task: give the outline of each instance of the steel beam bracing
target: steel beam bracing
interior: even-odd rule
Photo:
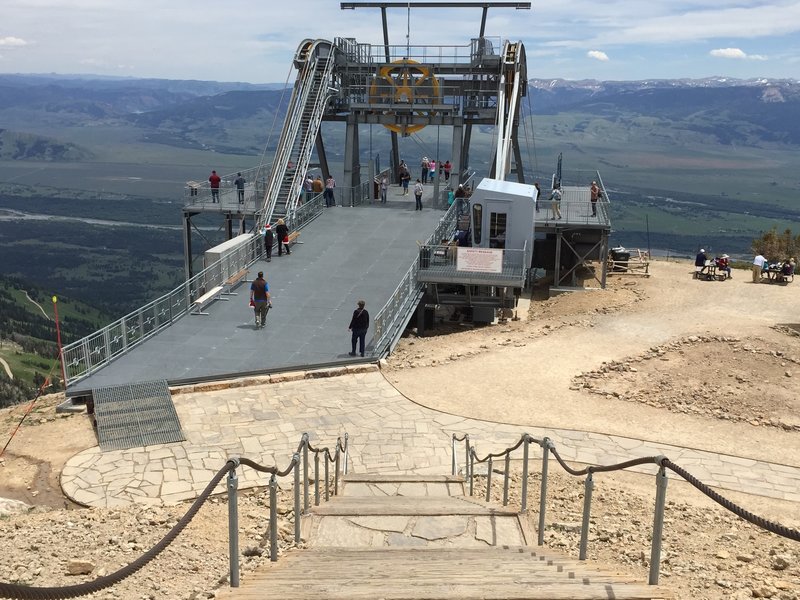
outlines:
[[[258,230],[266,223],[285,217],[296,208],[312,153],[318,138],[321,123],[331,92],[334,64],[334,48],[331,42],[324,40],[306,40],[300,44],[293,63],[299,70],[276,151],[257,225]]]

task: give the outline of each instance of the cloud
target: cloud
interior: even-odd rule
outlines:
[[[739,48],[722,48],[718,49],[714,49],[709,52],[710,56],[718,58],[722,58],[744,60],[766,60],[767,58],[762,55],[749,55]]]
[[[0,38],[0,47],[16,47],[25,46],[29,43],[23,39],[11,36],[10,36]]]
[[[609,61],[609,57],[605,52],[596,50],[591,50],[587,52],[587,57],[595,59],[599,61]]]

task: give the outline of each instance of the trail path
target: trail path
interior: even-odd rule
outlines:
[[[4,367],[5,371],[9,378],[9,379],[13,380],[14,378],[12,371],[10,367],[10,366],[6,360],[0,357],[0,363]]]
[[[40,304],[31,298],[26,290],[23,290],[28,301],[32,303],[37,306],[42,313],[48,320],[52,320],[52,319],[44,310]]]

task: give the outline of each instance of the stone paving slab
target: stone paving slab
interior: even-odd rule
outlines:
[[[303,432],[309,433],[312,444],[332,446],[346,431],[350,437],[349,464],[350,473],[409,472],[420,474],[449,474],[451,466],[451,433],[468,433],[479,455],[496,452],[516,442],[522,433],[552,440],[565,460],[596,464],[611,464],[641,456],[665,455],[712,487],[800,502],[800,468],[604,434],[500,424],[440,413],[420,406],[405,398],[376,371],[317,379],[270,378],[275,383],[176,395],[173,400],[186,437],[185,442],[101,453],[97,447],[82,451],[68,461],[60,476],[64,493],[75,501],[88,506],[117,506],[131,503],[168,504],[195,498],[230,456],[244,456],[262,464],[286,468]],[[269,477],[246,468],[239,469],[240,489],[266,485]],[[531,446],[532,470],[539,468],[541,454],[538,446]],[[458,464],[463,467],[464,442],[456,445]],[[634,469],[641,472],[655,474],[654,465]],[[216,491],[224,492],[224,480]]]

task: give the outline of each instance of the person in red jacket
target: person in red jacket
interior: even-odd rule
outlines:
[[[212,198],[212,203],[216,203],[219,202],[219,190],[221,179],[215,170],[212,170],[209,180],[211,190]]]

